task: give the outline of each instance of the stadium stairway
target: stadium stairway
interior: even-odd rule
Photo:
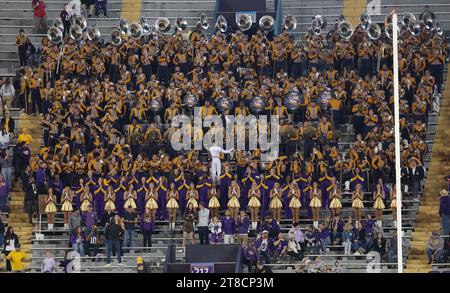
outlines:
[[[447,77],[446,85],[441,102],[439,115],[435,138],[431,156],[431,161],[428,167],[428,172],[423,195],[417,215],[416,225],[412,234],[411,245],[405,272],[414,273],[426,273],[431,271],[431,265],[428,265],[426,253],[426,244],[428,239],[433,231],[438,231],[441,227],[440,218],[438,213],[439,209],[439,190],[443,187],[445,180],[445,176],[450,173],[450,130],[448,126],[450,122],[450,79]]]

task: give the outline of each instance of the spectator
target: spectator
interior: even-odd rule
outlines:
[[[257,261],[258,254],[257,250],[254,245],[254,243],[250,241],[251,242],[246,242],[242,247],[242,261],[243,265],[247,266],[248,270],[248,272],[253,272],[253,267],[256,265]]]
[[[15,174],[13,182],[17,182],[18,180],[22,175],[23,169],[26,168],[26,157],[24,156],[25,144],[24,142],[18,142],[14,148],[13,149],[13,159],[12,163],[14,167]],[[28,181],[23,181],[24,185],[24,187],[27,182]]]
[[[137,273],[150,273],[150,269],[144,260],[143,257],[139,256],[136,259],[137,269]]]
[[[323,253],[325,254],[327,253],[329,249],[328,247],[330,244],[330,233],[329,229],[325,225],[321,223],[318,230],[319,232],[320,245]]]
[[[259,274],[260,273],[264,274],[265,273],[273,273],[270,267],[262,261],[258,261],[258,262],[255,269],[255,273]]]
[[[261,237],[257,240],[255,246],[258,252],[258,260],[262,260],[266,263],[270,263],[270,255],[272,247],[272,241],[269,237],[269,232],[265,229],[262,233]]]
[[[46,9],[46,5],[44,1],[45,0],[32,0],[32,6],[34,10],[34,22],[33,33],[36,34],[46,34],[47,32],[47,28]]]
[[[32,137],[30,133],[28,133],[28,129],[27,128],[23,128],[22,131],[23,132],[19,134],[18,139],[17,139],[19,143],[22,142],[23,142],[28,145],[30,145],[32,141]]]
[[[97,225],[98,220],[97,213],[93,210],[93,206],[90,204],[89,203],[88,210],[88,211],[82,213],[82,218],[85,228],[85,232],[87,235],[90,234],[91,231],[93,226]]]
[[[235,219],[231,217],[231,214],[229,210],[225,210],[225,217],[222,218],[222,224],[224,235],[224,244],[234,244],[234,236],[236,232]]]
[[[295,261],[300,261],[303,257],[303,253],[302,248],[299,242],[296,240],[295,235],[296,234],[290,233],[289,236],[289,240],[287,246],[287,254]]]
[[[120,240],[124,231],[122,227],[118,224],[114,218],[110,218],[110,223],[106,226],[104,234],[105,236],[106,244],[107,264],[104,266],[108,267],[111,266],[111,254],[114,247],[114,249],[117,257],[118,265],[122,267],[121,249],[120,251],[121,242]]]
[[[353,243],[353,247],[352,249],[357,252],[355,253],[364,254],[366,251],[366,231],[361,222],[357,222],[357,226],[354,232]]]
[[[443,256],[444,260],[442,260],[446,263],[448,263],[450,258],[450,234],[448,234],[446,240],[445,238],[444,247],[444,251]]]
[[[27,61],[27,53],[29,41],[28,37],[23,29],[20,29],[19,34],[16,38],[16,45],[18,49],[19,61],[19,65],[22,69],[23,68],[28,65]],[[6,107],[8,104],[3,99],[3,107]]]
[[[29,223],[33,225],[33,216],[38,214],[38,195],[36,186],[34,182],[34,178],[30,177],[28,183],[25,183],[25,202],[24,200],[25,207],[25,211],[28,215]]]
[[[397,230],[395,229],[391,232],[392,236],[393,237],[387,240],[386,247],[387,253],[388,263],[394,263],[397,259],[398,255],[397,244]]]
[[[10,168],[11,161],[9,158],[9,156],[6,151],[1,152],[0,150],[0,161],[1,173],[2,175],[11,187],[12,187],[11,166]]]
[[[248,242],[248,236],[250,229],[250,220],[246,214],[245,211],[241,210],[237,220],[237,227],[238,241],[244,248]]]
[[[11,134],[14,134],[15,130],[15,123],[14,119],[10,117],[10,115],[9,108],[4,111],[5,116],[1,119],[0,126],[3,130],[3,127],[6,131],[7,132]]]
[[[433,231],[431,236],[430,237],[427,242],[427,246],[426,251],[428,259],[428,264],[429,264],[433,263],[431,262],[438,263],[441,261],[443,253],[444,244],[444,240],[442,239],[437,231]]]
[[[383,259],[386,253],[386,240],[381,232],[378,232],[374,238],[373,239],[372,246],[370,250],[378,252],[380,255],[381,259]]]
[[[3,114],[4,112],[6,115],[7,110],[9,115],[9,110],[7,109],[10,109],[12,105],[12,102],[15,96],[15,89],[11,82],[11,78],[6,78],[4,83],[0,88],[0,95],[2,102],[2,106]],[[10,130],[12,131],[15,129],[13,128]]]
[[[24,266],[24,262],[28,260],[26,255],[21,249],[20,245],[17,245],[16,249],[15,250],[10,252],[6,257],[7,261],[10,261],[11,265],[11,272],[16,273],[24,273],[25,271]]]
[[[344,227],[344,230],[342,234],[342,242],[344,246],[344,254],[346,255],[350,255],[352,252],[352,245],[354,241],[353,234],[353,228],[351,224],[350,223],[346,223]]]
[[[411,192],[413,197],[417,197],[418,194],[421,190],[422,182],[425,176],[425,170],[417,159],[414,158],[410,160],[409,175],[409,192]]]
[[[79,226],[75,228],[71,234],[70,239],[70,244],[74,251],[78,253],[83,257],[85,254],[84,243],[85,237],[83,232],[81,226]]]
[[[274,259],[278,262],[280,262],[282,258],[283,259],[287,252],[287,247],[288,243],[284,237],[285,236],[281,233],[279,233],[277,237],[272,243]]]
[[[88,10],[86,5],[84,4],[83,3],[80,7],[80,16],[84,18],[85,19],[89,18],[88,17]]]
[[[75,209],[70,215],[68,223],[68,227],[69,231],[70,232],[74,231],[76,228],[81,227],[82,227],[82,219],[80,213],[81,212],[77,209]]]
[[[105,213],[103,213],[101,221],[103,227],[107,227],[105,226],[110,223],[112,217],[113,220],[117,214],[113,211],[112,210],[110,206],[107,206],[105,209]]]
[[[154,230],[155,224],[151,215],[150,209],[146,208],[144,213],[142,217],[141,218],[141,229],[143,236],[143,247],[152,247],[152,234]]]
[[[337,245],[341,243],[342,239],[342,235],[344,230],[345,222],[341,219],[339,215],[336,215],[331,221],[331,240],[333,244],[333,245]]]
[[[0,247],[3,247],[4,243],[5,235],[5,224],[3,222],[2,216],[0,213]]]
[[[293,226],[289,231],[288,234],[291,235],[293,235],[296,242],[301,245],[301,249],[304,253],[306,244],[305,243],[305,236],[303,232],[300,227],[299,223],[294,221]]]
[[[0,175],[0,213],[5,211],[5,207],[6,207],[9,194],[10,186],[8,182],[3,176],[4,175]]]
[[[125,228],[123,247],[126,247],[131,248],[135,247],[135,234],[136,224],[139,223],[137,216],[132,206],[128,206],[124,215],[123,220],[123,221]]]
[[[0,149],[1,151],[6,150],[9,148],[10,139],[11,137],[9,132],[3,127],[1,127],[0,130]],[[9,169],[9,166],[8,167]]]
[[[87,234],[85,241],[86,241],[87,255],[88,255],[92,258],[92,262],[95,262],[97,257],[99,257],[99,247],[103,244],[101,236],[99,232],[98,231],[97,226],[93,225],[90,230],[89,234]]]
[[[307,230],[305,234],[306,249],[306,253],[309,254],[313,253],[314,254],[318,254],[320,248],[319,245],[320,245],[313,225],[310,225]]]
[[[87,17],[90,18],[95,14],[95,0],[82,0],[81,3],[86,6],[88,12],[87,13]]]
[[[209,209],[206,208],[204,203],[202,201],[199,205],[198,217],[198,223],[197,225],[200,243],[201,244],[209,244],[208,234],[209,226],[209,213],[210,215]]]
[[[185,211],[184,215],[183,232],[183,247],[186,247],[186,244],[188,240],[190,241],[193,246],[195,244],[193,232],[194,231],[195,213],[194,205],[191,203],[189,203],[187,208]]]
[[[63,36],[65,37],[68,33],[69,35],[71,23],[70,19],[71,15],[69,13],[70,9],[69,4],[65,4],[63,9],[60,14],[60,18],[62,22],[64,27],[63,32]]]
[[[450,198],[446,189],[442,189],[440,192],[440,201],[439,214],[441,218],[442,230],[443,235],[448,235],[450,232]]]
[[[7,257],[11,252],[16,250],[16,248],[20,246],[19,239],[15,233],[14,232],[13,227],[9,226],[5,235],[4,240],[3,254]],[[7,271],[12,271],[10,259],[6,259],[6,267]]]
[[[100,15],[100,11],[104,12],[103,13],[103,17],[108,17],[107,14],[107,0],[95,0],[95,13],[96,17],[99,17]]]
[[[45,256],[45,257],[43,260],[41,267],[41,272],[44,273],[56,273],[56,264],[55,260],[52,255],[50,251],[46,251]]]
[[[210,234],[209,237],[209,242],[212,244],[219,244],[222,242],[223,238],[223,233],[222,224],[218,219],[217,217],[213,217],[210,222],[209,227]]]

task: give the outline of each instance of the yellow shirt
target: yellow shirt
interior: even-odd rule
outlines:
[[[13,271],[20,271],[24,270],[24,266],[23,259],[27,258],[26,257],[26,255],[23,251],[17,252],[19,251],[11,251],[7,257],[11,262],[11,267]]]
[[[32,138],[31,134],[20,134],[18,138],[18,141],[19,143],[23,141],[24,142],[27,144],[31,144],[32,140]]]

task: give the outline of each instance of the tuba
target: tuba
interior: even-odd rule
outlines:
[[[242,31],[246,31],[250,29],[252,25],[253,22],[249,14],[241,14],[236,21],[236,24],[238,28]]]
[[[178,31],[185,31],[187,28],[187,22],[185,18],[181,16],[179,16],[176,18],[176,22],[175,26]]]
[[[408,31],[414,36],[418,36],[421,32],[421,27],[419,21],[418,21],[415,19],[410,21],[407,27]]]
[[[62,20],[59,18],[55,18],[53,22],[53,25],[51,26],[59,28],[62,32],[64,30],[64,26]]]
[[[416,17],[411,13],[405,13],[403,16],[401,23],[403,28],[409,29],[411,24],[416,22]]]
[[[83,29],[78,25],[72,25],[70,28],[69,33],[70,37],[74,40],[76,41],[80,41],[82,39],[83,35]]]
[[[82,29],[83,32],[86,27],[87,27],[87,23],[86,19],[82,16],[77,15],[73,15],[70,20],[71,24],[71,26],[77,25],[78,26]]]
[[[165,34],[168,33],[171,27],[171,25],[170,20],[166,17],[160,17],[156,19],[155,26],[156,30],[161,34]]]
[[[441,26],[440,22],[436,21],[435,24],[435,30],[437,35],[442,36],[443,36],[444,32],[443,31],[442,24]]]
[[[63,35],[61,30],[57,27],[53,26],[47,32],[47,37],[51,43],[56,44],[60,43],[63,39]]]
[[[118,29],[122,34],[127,35],[128,35],[129,31],[129,21],[127,19],[123,18],[122,17],[119,21]]]
[[[339,36],[345,39],[349,39],[353,34],[353,27],[351,23],[347,21],[343,21],[339,23],[338,28],[338,32]]]
[[[215,28],[223,33],[225,33],[227,30],[228,26],[226,18],[223,15],[219,15],[216,21]]]
[[[122,32],[117,29],[113,29],[110,35],[111,39],[111,43],[116,46],[120,46],[121,45],[123,40],[122,37]]]
[[[262,31],[266,33],[268,33],[274,29],[274,19],[273,17],[269,15],[264,15],[266,16],[261,17],[259,21],[259,26]]]
[[[366,12],[360,16],[360,25],[363,30],[367,31],[369,27],[369,26],[372,22],[371,16]]]
[[[198,22],[197,21],[197,25],[199,25],[205,30],[207,30],[209,27],[209,25],[206,14],[202,13]]]
[[[142,26],[140,23],[134,22],[130,24],[128,29],[130,37],[136,40],[140,39],[143,35],[144,35]]]
[[[288,15],[284,17],[282,21],[282,26],[284,29],[288,31],[292,31],[296,29],[297,25],[297,21],[294,15]]]
[[[197,97],[191,93],[188,93],[184,98],[184,104],[189,108],[194,108],[198,101]]]
[[[150,24],[144,16],[141,16],[140,19],[140,24],[142,28],[143,34],[145,36],[150,34],[152,29],[151,25]]]
[[[257,114],[261,112],[265,109],[266,104],[266,100],[262,97],[261,96],[257,96],[250,100],[250,108],[252,112]]]
[[[393,26],[392,22],[388,24],[385,28],[385,33],[387,38],[391,40],[392,40],[393,36]],[[400,30],[398,25],[397,24],[397,29],[398,35],[400,34]]]
[[[367,28],[367,32],[368,36],[371,40],[378,40],[381,36],[381,30],[380,26],[376,23],[370,23]]]
[[[90,41],[98,41],[100,39],[101,35],[101,34],[98,28],[97,29],[97,24],[90,28],[87,28],[87,39]]]
[[[427,10],[423,12],[422,13],[420,16],[420,20],[422,25],[428,30],[432,30],[434,27],[436,22],[436,18],[434,13],[430,11]]]

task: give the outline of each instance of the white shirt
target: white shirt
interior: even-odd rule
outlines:
[[[12,237],[9,241],[9,242],[8,246],[7,244],[5,250],[8,251],[15,251],[15,242],[13,238]]]
[[[0,91],[0,95],[3,96],[14,96],[15,92],[15,90],[12,84],[6,85],[7,84],[3,84],[1,87]]]
[[[212,146],[209,150],[211,154],[212,158],[219,158],[221,152],[222,153],[226,153],[226,154],[230,153],[233,149],[229,150],[225,150],[222,148],[218,146]]]

